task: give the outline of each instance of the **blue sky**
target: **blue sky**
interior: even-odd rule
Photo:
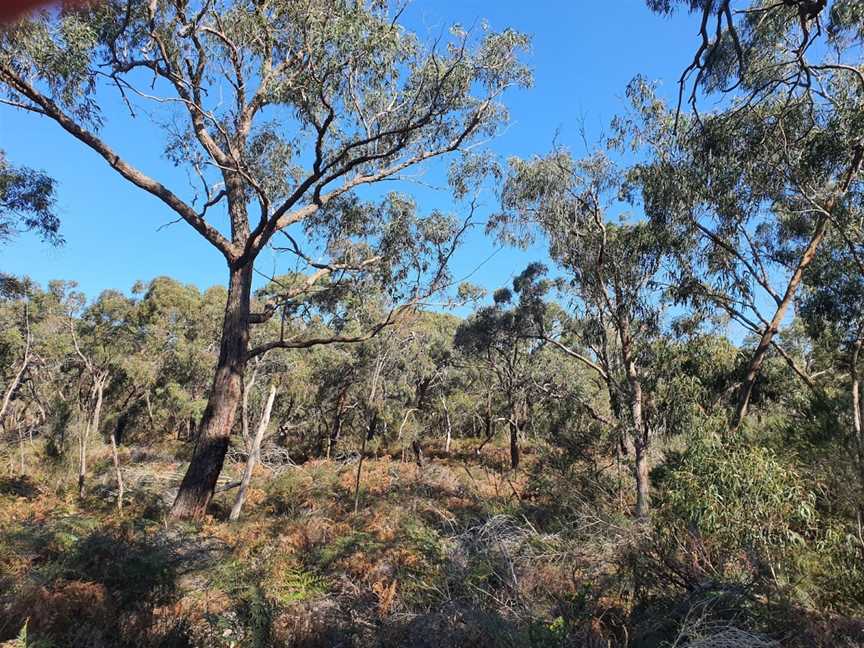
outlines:
[[[534,88],[507,96],[513,123],[491,145],[501,156],[527,156],[548,151],[554,139],[577,152],[581,152],[580,124],[584,124],[590,136],[597,137],[616,113],[622,112],[625,86],[637,73],[661,83],[661,93],[671,100],[675,96],[677,78],[692,56],[697,29],[693,18],[684,14],[666,18],[648,12],[642,0],[570,1],[414,0],[403,21],[416,32],[434,37],[454,21],[470,27],[485,18],[494,30],[510,26],[532,35],[534,47],[526,60],[535,72]],[[160,202],[124,181],[100,159],[47,120],[0,107],[0,145],[10,161],[44,170],[57,180],[64,246],[56,250],[27,234],[0,249],[0,272],[26,274],[43,284],[53,278],[75,280],[91,298],[107,287],[127,291],[135,281],[166,275],[204,287],[227,281],[223,258],[184,222],[159,229],[174,217]],[[178,193],[188,193],[187,176],[163,158],[160,134],[145,118],[131,122],[116,98],[103,92],[106,124],[101,134],[116,150]],[[546,257],[541,244],[527,251],[500,250],[478,230],[470,235],[454,260],[454,275],[492,289],[505,284],[530,261]],[[421,210],[448,206],[447,197],[439,192],[417,190]],[[266,252],[257,265],[269,273],[279,261]],[[485,208],[495,207],[491,194]]]

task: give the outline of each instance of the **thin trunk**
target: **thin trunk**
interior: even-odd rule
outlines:
[[[219,358],[207,406],[200,424],[196,449],[179,489],[170,514],[173,519],[197,519],[203,516],[211,499],[228,450],[230,433],[234,424],[241,396],[241,384],[246,363],[249,339],[249,324],[251,289],[253,269],[251,263],[243,266],[231,268],[228,295],[226,304]]]
[[[355,483],[354,510],[354,514],[358,513],[359,509],[360,485],[361,481],[362,467],[366,451],[367,441],[372,439],[375,433],[378,422],[378,410],[372,405],[375,401],[375,396],[378,383],[385,361],[387,353],[385,352],[378,357],[367,402],[369,407],[373,411],[372,415],[367,433],[363,436]]]
[[[734,414],[730,431],[735,432],[740,428],[748,411],[754,385],[766,358],[772,342],[793,302],[805,270],[811,263],[819,246],[827,231],[829,223],[829,217],[826,213],[817,222],[816,229],[797,266],[787,286],[786,292],[777,307],[774,315],[763,333],[750,361],[744,381],[741,387],[738,403]]]
[[[449,455],[452,438],[452,427],[447,406],[446,399],[442,396],[442,404],[444,409],[446,426],[446,434],[445,449],[445,453]]]
[[[247,454],[251,452],[252,444],[249,433],[249,425],[248,398],[249,392],[254,386],[259,368],[259,364],[256,363],[251,376],[248,382],[245,381],[241,382],[242,389],[241,410],[241,432]]]
[[[20,384],[30,362],[30,351],[32,339],[29,326],[29,313],[25,304],[25,310],[26,330],[27,328],[25,347],[21,366],[10,383],[4,395],[0,409],[0,425],[3,422],[12,396]]]
[[[25,455],[24,444],[24,435],[20,427],[18,431],[19,442],[20,464],[20,474],[22,475],[26,474]]]
[[[418,440],[414,439],[412,442],[412,451],[414,452],[416,465],[421,469],[423,465],[423,453],[422,446]]]
[[[115,471],[118,489],[117,502],[118,511],[122,512],[123,507],[124,489],[124,483],[120,466],[116,440],[116,436],[113,432],[110,436],[110,443],[112,455],[112,459]]]
[[[93,407],[92,414],[89,418],[79,439],[79,459],[78,492],[79,497],[83,498],[85,494],[85,486],[87,470],[87,451],[89,438],[94,431],[98,433],[100,423],[105,383],[103,377],[95,378],[91,394],[94,402]]]
[[[273,405],[276,395],[276,384],[271,384],[267,400],[247,457],[243,476],[241,480],[238,493],[230,514],[229,519],[235,522],[239,517],[246,499],[254,468],[260,458],[260,448],[270,420]]]
[[[328,440],[326,458],[329,460],[339,440],[343,424],[346,402],[347,402],[348,386],[344,386],[338,398],[336,411],[334,415],[334,419]]]
[[[856,451],[858,462],[859,477],[861,481],[862,486],[864,486],[864,424],[862,424],[862,409],[860,381],[860,377],[858,365],[864,339],[860,337],[856,340],[853,348],[850,371],[852,379],[852,387],[851,389],[852,397],[853,420],[855,439]]]
[[[79,498],[83,498],[87,467],[86,457],[87,447],[87,439],[89,435],[89,428],[90,424],[88,419],[85,423],[83,429],[79,431],[78,446],[79,444],[79,453],[78,490],[78,494]]]
[[[650,484],[648,454],[649,441],[647,428],[643,416],[643,394],[640,376],[633,356],[631,346],[632,342],[629,336],[629,320],[625,318],[621,323],[620,337],[622,357],[627,375],[630,411],[633,427],[633,438],[632,442],[635,461],[634,472],[636,487],[636,501],[635,514],[637,518],[644,519],[650,515]]]
[[[361,447],[359,460],[355,478],[354,510],[354,513],[357,514],[359,510],[359,506],[360,488],[362,467],[365,455],[368,434],[364,434]]]
[[[475,450],[475,455],[479,456],[484,447],[491,441],[494,435],[494,423],[491,410],[491,393],[487,397],[487,401],[484,413],[484,422],[485,438]]]
[[[518,442],[519,427],[517,418],[518,416],[517,406],[511,403],[509,420],[510,438],[510,446],[511,468],[515,470],[518,468],[520,461],[520,452]]]
[[[518,443],[518,426],[511,419],[510,426],[510,446],[511,466],[514,470],[518,468],[520,460],[520,453]]]
[[[155,421],[150,398],[149,393],[149,387],[144,393],[144,398],[148,416],[148,420],[150,424],[152,430],[155,426]]]
[[[403,434],[404,428],[411,414],[415,412],[415,408],[411,408],[407,410],[400,426],[397,436],[397,440],[401,440]]]

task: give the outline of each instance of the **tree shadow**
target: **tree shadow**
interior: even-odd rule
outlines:
[[[7,495],[29,499],[33,499],[39,495],[39,489],[33,480],[28,475],[20,475],[18,476],[8,476],[0,477],[0,495]]]
[[[0,531],[0,547],[10,550],[25,561],[25,570],[0,598],[0,641],[13,639],[26,622],[29,638],[69,647],[186,646],[181,618],[157,618],[155,612],[169,608],[179,597],[178,579],[192,571],[206,569],[212,562],[213,551],[194,535],[150,530],[129,524],[98,526],[94,519],[81,516],[22,523]]]

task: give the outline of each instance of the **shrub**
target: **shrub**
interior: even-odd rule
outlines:
[[[753,552],[764,558],[777,557],[791,547],[804,544],[805,538],[814,531],[816,522],[815,495],[804,487],[802,479],[791,465],[780,460],[773,451],[739,442],[725,443],[703,438],[693,444],[685,453],[680,464],[671,470],[666,478],[661,503],[661,525],[666,522],[671,530],[698,535],[709,547],[725,553]]]

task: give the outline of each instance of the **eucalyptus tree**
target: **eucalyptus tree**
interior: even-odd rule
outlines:
[[[142,336],[140,353],[126,359],[124,381],[131,397],[125,412],[117,416],[118,435],[138,434],[138,440],[160,438],[171,435],[193,441],[205,407],[208,385],[218,358],[221,316],[226,296],[224,288],[215,287],[202,291],[192,285],[185,285],[167,277],[159,277],[145,284],[138,281],[132,291],[138,300],[134,325],[139,328]]]
[[[832,353],[834,362],[828,363],[823,372],[839,382],[844,396],[846,416],[841,417],[851,429],[850,444],[858,470],[860,482],[864,488],[864,404],[862,400],[862,355],[864,351],[864,309],[861,304],[864,299],[864,235],[862,211],[857,211],[857,217],[850,216],[848,229],[836,230],[827,238],[825,253],[815,260],[805,276],[805,284],[798,301],[799,313],[812,340]]]
[[[456,238],[453,224],[416,218],[412,202],[394,194],[375,204],[359,199],[356,189],[395,178],[423,161],[460,151],[493,134],[506,118],[500,95],[511,86],[530,84],[530,74],[518,58],[528,39],[513,30],[484,33],[478,40],[456,26],[449,37],[428,44],[399,24],[401,9],[391,10],[387,2],[250,0],[155,0],[145,3],[110,0],[87,7],[45,13],[3,30],[0,36],[0,80],[6,93],[2,103],[47,118],[100,157],[129,183],[162,202],[165,209],[187,223],[224,257],[229,276],[220,350],[208,404],[200,425],[199,442],[172,509],[173,517],[196,517],[204,512],[222,467],[239,401],[244,370],[251,353],[268,348],[310,346],[318,340],[279,339],[249,350],[250,326],[267,319],[271,311],[252,312],[251,290],[255,260],[278,232],[288,233],[286,246],[308,270],[310,283],[347,270],[392,281],[411,276],[407,273],[450,257],[418,259],[418,248]],[[130,125],[144,115],[153,115],[165,131],[165,154],[201,183],[196,196],[184,198],[110,145],[98,129],[105,117],[100,107],[107,92],[116,92],[128,109]],[[440,287],[441,274],[427,266],[425,290]],[[227,220],[227,234],[218,224]]]
[[[26,394],[27,388],[33,389],[33,378],[38,370],[39,358],[37,347],[39,342],[35,328],[41,315],[34,306],[34,298],[39,291],[29,280],[9,277],[0,285],[0,344],[0,394],[0,428],[8,438],[8,431],[14,431],[19,440],[21,474],[25,473],[24,446],[24,427],[31,431],[34,423],[40,423],[39,417],[27,416],[32,404]],[[44,419],[44,408],[40,408],[41,418]]]
[[[82,393],[87,393],[86,397],[81,398],[85,420],[79,435],[79,467],[78,484],[79,496],[83,497],[87,472],[88,442],[91,435],[100,433],[103,423],[103,408],[113,386],[123,381],[128,361],[133,360],[142,346],[143,337],[136,325],[136,301],[117,291],[108,290],[102,293],[76,317],[73,309],[69,314],[70,334],[74,350],[70,365],[77,365],[80,373],[79,383]],[[124,487],[117,446],[117,427],[113,426],[107,435],[110,445],[118,489],[117,506],[122,509]],[[79,294],[70,294],[70,302],[83,305],[83,296]]]
[[[684,0],[647,0],[654,11],[671,12],[680,4],[700,16],[700,40],[693,58],[680,77],[678,108],[661,115],[653,99],[648,101],[653,125],[640,135],[655,149],[653,171],[642,176],[650,213],[693,242],[693,252],[682,264],[689,293],[723,308],[746,328],[758,331],[758,340],[746,371],[730,426],[736,431],[745,419],[756,379],[771,348],[779,349],[776,337],[793,304],[803,277],[832,227],[845,228],[844,215],[861,190],[861,168],[864,155],[864,91],[862,9],[856,0],[793,0],[772,3],[726,0],[703,2]],[[723,97],[721,109],[706,115],[699,112],[699,91]],[[685,101],[692,114],[679,114]],[[680,147],[666,145],[676,138]]]
[[[645,394],[646,352],[661,332],[666,301],[662,284],[665,261],[669,258],[671,242],[664,231],[645,221],[628,217],[625,210],[618,219],[608,213],[625,207],[620,198],[626,193],[627,177],[606,152],[599,152],[579,161],[561,149],[548,155],[527,160],[512,159],[502,193],[501,211],[489,224],[503,239],[523,246],[541,235],[548,243],[551,257],[563,274],[561,282],[565,302],[572,311],[570,319],[534,316],[535,334],[592,372],[606,389],[611,417],[584,399],[581,406],[600,422],[621,428],[621,444],[633,454],[637,496],[636,513],[641,517],[649,514],[649,463],[650,425]],[[535,313],[542,313],[545,289],[535,292]]]
[[[397,431],[398,439],[404,443],[419,440],[423,429],[428,429],[435,420],[440,421],[446,438],[452,439],[452,428],[447,401],[451,393],[450,379],[453,374],[453,338],[460,320],[450,314],[426,311],[419,313],[403,324],[406,328],[403,350],[393,361],[392,365],[384,375],[383,387],[399,422]]]
[[[34,231],[45,241],[56,245],[63,242],[59,231],[60,222],[55,210],[56,194],[55,183],[48,175],[30,168],[12,165],[6,158],[4,151],[0,150],[0,243],[6,242],[22,230]]]
[[[453,345],[467,357],[479,361],[486,371],[485,382],[497,390],[505,410],[504,419],[509,427],[511,468],[518,468],[520,461],[519,439],[529,421],[532,403],[538,392],[533,374],[533,364],[544,342],[535,335],[533,292],[533,282],[544,269],[541,264],[531,264],[513,280],[513,288],[500,288],[493,293],[493,304],[480,308],[458,327]]]

